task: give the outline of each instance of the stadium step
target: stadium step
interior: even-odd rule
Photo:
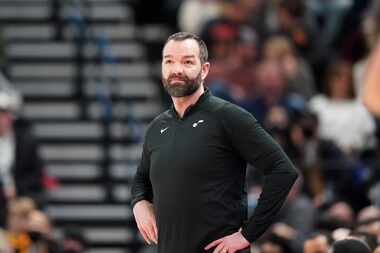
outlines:
[[[165,27],[156,25],[137,27],[134,23],[133,0],[81,0],[85,14],[82,19],[87,26],[83,47],[82,58],[78,58],[74,36],[75,30],[81,22],[67,6],[58,11],[53,9],[55,1],[47,0],[0,0],[0,22],[3,40],[5,44],[6,70],[11,82],[24,96],[24,104],[21,116],[32,122],[34,131],[40,143],[39,152],[44,160],[47,175],[55,178],[57,183],[48,193],[49,201],[47,212],[52,217],[58,238],[62,237],[62,229],[71,224],[76,224],[82,228],[89,247],[86,253],[155,253],[155,247],[141,247],[144,243],[138,234],[134,223],[132,211],[129,205],[131,184],[141,155],[142,145],[142,137],[150,120],[162,111],[160,96],[162,89],[154,78],[157,71],[150,61],[150,45],[161,43],[169,32]],[[109,126],[109,136],[105,133],[104,110],[107,106],[103,98],[107,92],[112,96],[113,122]],[[97,52],[96,39],[103,36],[107,40],[108,63],[100,66]],[[83,66],[82,72],[78,72],[78,66]]]

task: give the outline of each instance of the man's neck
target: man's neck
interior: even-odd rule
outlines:
[[[176,111],[181,118],[183,117],[184,113],[188,107],[196,103],[200,97],[205,91],[203,85],[201,85],[199,89],[195,92],[189,96],[183,97],[172,97],[173,104]]]

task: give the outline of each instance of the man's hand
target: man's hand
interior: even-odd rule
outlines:
[[[212,242],[205,247],[205,250],[208,250],[214,247],[216,247],[213,252],[214,253],[234,253],[238,251],[246,248],[250,246],[250,244],[239,231],[230,235],[224,237],[216,240]]]
[[[157,228],[155,214],[153,206],[150,202],[145,200],[140,200],[142,201],[137,202],[133,208],[133,212],[137,225],[138,228],[145,241],[150,245],[152,241],[153,242],[157,245]]]

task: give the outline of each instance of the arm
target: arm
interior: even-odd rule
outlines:
[[[38,152],[38,142],[30,128],[27,125],[23,126],[16,125],[15,130],[15,167],[13,173],[16,189],[16,194],[19,196],[28,196],[38,203],[39,206],[44,206],[46,203],[46,198],[44,194],[45,189],[43,184],[44,166],[41,158]]]
[[[248,223],[243,226],[241,233],[248,241],[252,242],[259,238],[271,224],[282,206],[291,188],[297,177],[297,172],[293,165],[287,156],[277,143],[263,129],[251,114],[241,109],[231,105],[227,105],[228,112],[224,113],[224,124],[230,138],[233,146],[246,161],[250,163],[258,169],[264,174],[264,184],[262,193],[259,199],[258,204],[253,214],[249,219]]]
[[[148,151],[146,143],[144,143],[142,155],[140,163],[138,167],[132,183],[132,190],[131,188],[132,195],[131,206],[134,207],[136,203],[142,200],[146,200],[150,202],[154,201],[153,200],[153,197],[152,188],[149,176],[149,173],[150,163]]]
[[[380,68],[380,39],[378,44],[371,56],[368,65],[364,82],[363,93],[363,102],[367,109],[378,117],[380,117],[380,72],[379,74]]]
[[[206,246],[205,250],[215,247],[213,253],[234,253],[242,249],[249,247],[250,243],[259,238],[271,224],[279,211],[297,177],[297,172],[293,165],[283,151],[265,131],[261,127],[254,117],[249,113],[231,104],[227,104],[221,113],[221,117],[225,129],[234,149],[247,161],[263,172],[264,176],[264,186],[254,213],[246,224],[238,231],[232,234],[216,240]]]
[[[148,150],[145,142],[144,144],[142,157],[133,181],[132,188],[132,199],[131,204],[136,222],[138,228],[145,241],[149,244],[154,241],[157,245],[157,229],[154,208],[152,203],[153,199],[152,186],[149,177],[149,173],[150,163]]]
[[[25,160],[20,162],[21,170],[16,174],[17,180],[18,189],[20,192],[20,194],[33,196],[41,194],[44,191],[43,186],[43,174],[44,166],[41,158],[38,153],[38,147],[37,143],[34,138],[30,135],[28,136],[24,135],[25,140],[22,145],[21,152],[24,152],[17,157]]]

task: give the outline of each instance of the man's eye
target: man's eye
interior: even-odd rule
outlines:
[[[165,64],[171,64],[172,62],[172,60],[167,60],[166,59]]]
[[[194,63],[191,61],[185,61],[185,64],[190,65]]]

